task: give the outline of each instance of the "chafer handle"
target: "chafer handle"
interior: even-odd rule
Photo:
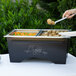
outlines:
[[[76,37],[76,31],[72,31],[70,32],[60,32],[59,34],[64,36],[75,37]]]

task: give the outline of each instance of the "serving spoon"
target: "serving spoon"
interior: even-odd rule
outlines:
[[[54,25],[59,22],[63,20],[67,19],[67,17],[63,17],[65,18],[62,18],[56,21],[50,20],[52,19],[47,19],[47,23],[50,25]],[[75,16],[76,14],[76,13],[74,13]],[[73,15],[73,14],[72,14],[72,15]]]

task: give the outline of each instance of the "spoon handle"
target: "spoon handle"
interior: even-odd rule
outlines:
[[[67,17],[65,17],[60,19],[56,21],[55,20],[55,24],[63,20],[67,19]],[[76,14],[76,13],[74,13],[75,16]],[[72,15],[73,15],[73,14],[72,14]]]

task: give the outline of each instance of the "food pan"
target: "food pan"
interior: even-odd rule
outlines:
[[[3,37],[7,37],[11,39],[20,40],[31,40],[29,39],[34,40],[63,40],[67,38],[71,38],[68,36],[49,36],[43,35],[45,36],[41,35],[43,32],[50,31],[56,31],[63,32],[68,31],[70,30],[58,29],[15,29]],[[33,36],[29,35],[31,36],[26,35],[28,36],[15,35],[11,35],[12,32],[26,32],[31,33],[35,33],[37,34]]]

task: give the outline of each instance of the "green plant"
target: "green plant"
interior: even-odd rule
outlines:
[[[48,16],[49,12],[39,10],[38,8],[37,10],[36,4],[40,1],[38,0],[33,0],[33,1],[30,5],[28,1],[29,0],[19,0],[21,1],[15,0],[15,2],[14,2],[11,0],[0,0],[0,32],[1,30],[0,35],[0,49],[1,53],[5,53],[8,52],[6,39],[3,37],[5,35],[9,32],[14,29],[21,29],[19,28],[23,29],[22,28],[30,29],[34,29],[38,28],[36,29],[43,28],[49,28],[49,26],[47,26],[46,20],[49,16],[49,14]]]
[[[60,15],[61,17],[63,13],[67,10],[71,9],[76,8],[76,0],[67,0],[69,1],[65,0],[58,0],[59,6],[58,7],[59,13],[60,11]],[[67,29],[76,30],[76,15],[74,18],[67,20],[65,20],[59,23],[62,25],[62,28]],[[76,38],[71,38],[72,44],[71,42],[71,47],[69,51],[70,53],[76,56]]]
[[[62,14],[67,10],[72,9],[76,7],[76,0],[67,0],[69,1],[63,0],[58,0],[59,6],[58,7],[59,13],[60,11],[60,15],[62,18]],[[69,29],[73,29],[73,27],[76,23],[75,18],[73,18],[71,19],[62,21],[61,24],[63,27],[61,28]]]
[[[76,25],[75,27],[74,25],[76,24],[75,18],[74,18],[70,20],[65,20],[59,23],[54,26],[49,26],[46,22],[47,19],[50,18],[53,20],[56,20],[62,17],[62,13],[63,14],[65,10],[69,9],[74,8],[76,7],[76,0],[68,0],[70,1],[62,0],[54,0],[56,1],[50,0],[50,2],[46,1],[48,0],[43,1],[45,0],[32,0],[32,2],[30,5],[28,0],[15,0],[15,2],[12,1],[14,0],[0,0],[0,49],[1,53],[6,53],[8,52],[6,38],[2,37],[5,35],[11,31],[11,30],[16,29],[52,29],[50,28],[59,29],[70,29],[75,30]],[[42,9],[38,9],[37,6],[38,3]],[[69,50],[70,54],[72,52],[72,48],[70,52]],[[74,46],[75,48],[75,43]]]

